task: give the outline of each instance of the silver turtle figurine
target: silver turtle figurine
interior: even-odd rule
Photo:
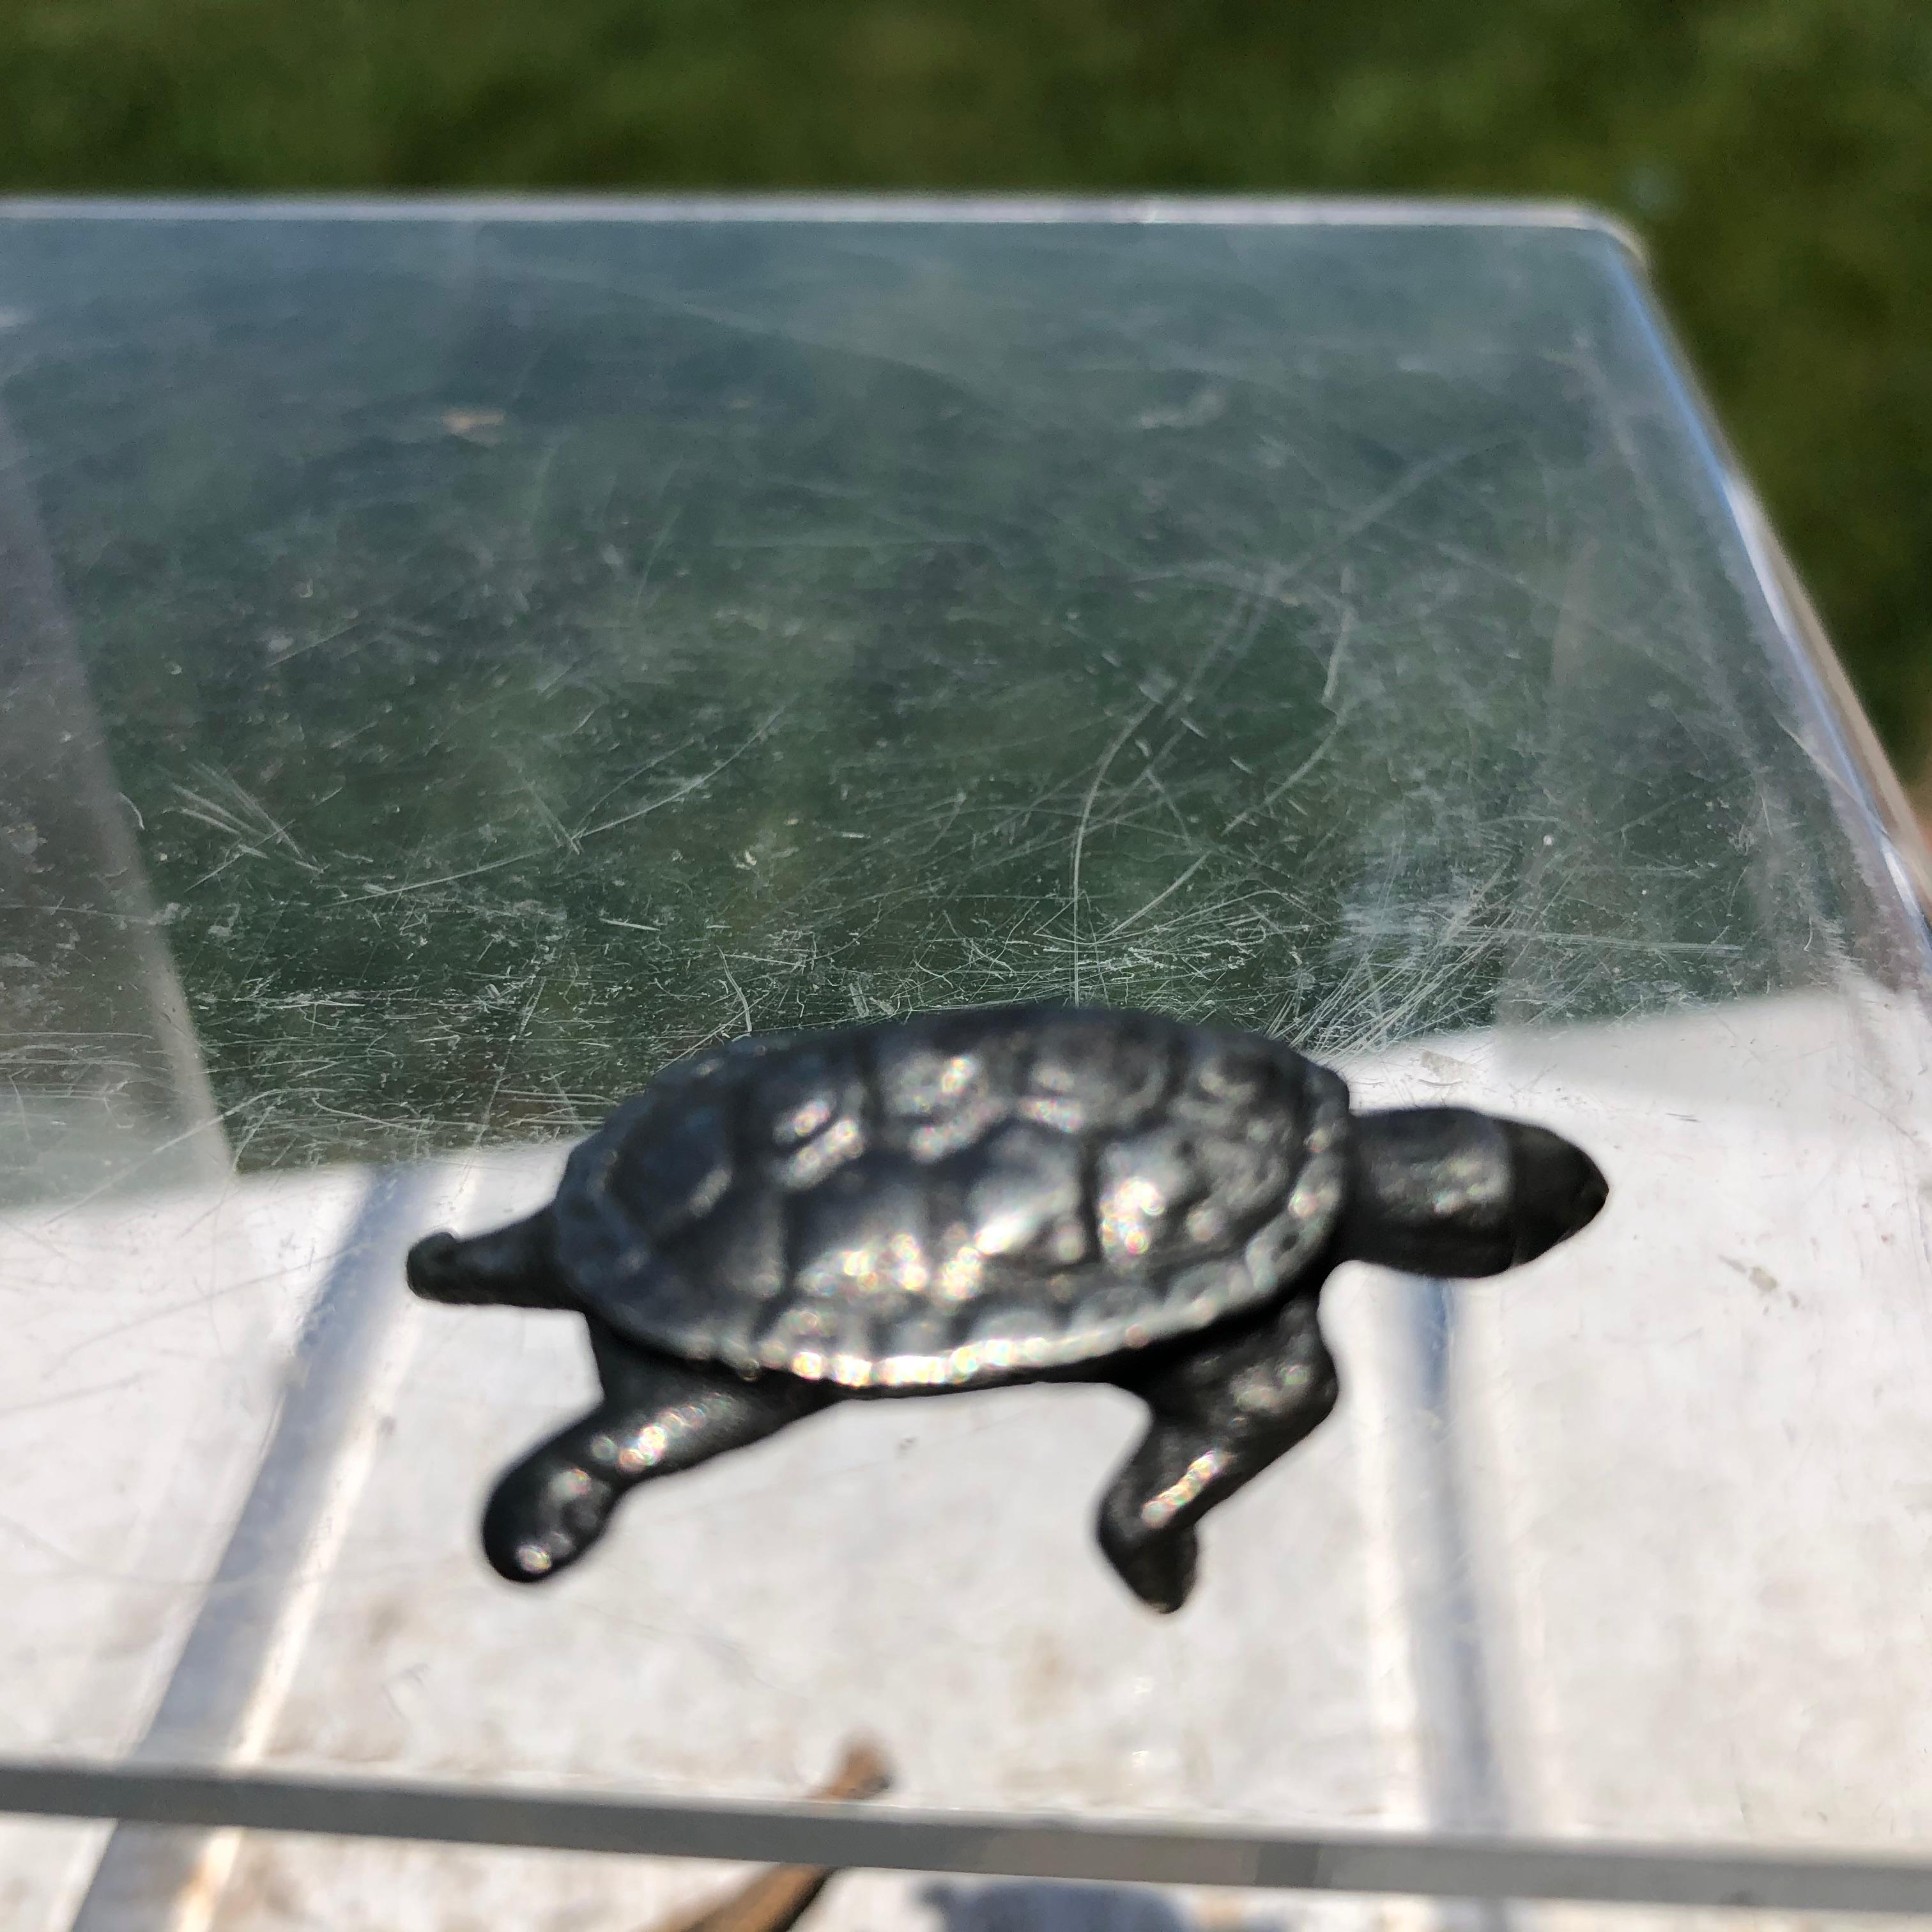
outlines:
[[[628,1490],[753,1442],[841,1399],[942,1394],[1034,1380],[1107,1382],[1141,1398],[1151,1422],[1100,1504],[1100,1546],[1132,1592],[1156,1611],[1178,1610],[1192,1586],[1199,1520],[1315,1429],[1336,1402],[1337,1377],[1316,1322],[1319,1288],[1338,1263],[1355,1259],[1439,1276],[1485,1276],[1534,1258],[1588,1224],[1608,1194],[1597,1166],[1572,1144],[1544,1129],[1448,1107],[1352,1114],[1342,1078],[1276,1040],[1128,1010],[1020,1006],[939,1013],[821,1033],[746,1037],[672,1065],[572,1152],[554,1202],[526,1220],[468,1240],[433,1234],[408,1256],[409,1285],[429,1300],[574,1310],[586,1319],[604,1399],[508,1471],[485,1509],[482,1541],[493,1567],[518,1582],[554,1576],[596,1541]]]

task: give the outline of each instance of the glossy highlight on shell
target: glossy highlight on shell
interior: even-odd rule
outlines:
[[[555,1208],[557,1262],[586,1306],[628,1339],[683,1357],[862,1390],[956,1388],[1057,1369],[1196,1330],[1276,1297],[1331,1234],[1344,1196],[1348,1100],[1340,1077],[1265,1036],[1197,1028],[1155,1014],[1020,1006],[934,1015],[805,1036],[753,1037],[704,1052],[668,1070],[573,1154]]]

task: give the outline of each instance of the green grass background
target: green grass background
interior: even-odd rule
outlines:
[[[1665,297],[1902,770],[1918,776],[1932,748],[1932,8],[1919,0],[1516,0],[1481,8],[1443,0],[952,0],[923,6],[840,0],[0,0],[0,191],[256,190],[432,188],[1114,189],[1447,192],[1583,197],[1622,214],[1648,242]]]

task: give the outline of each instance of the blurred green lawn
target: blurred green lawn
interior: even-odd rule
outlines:
[[[1342,7],[1239,0],[951,0],[920,6],[832,0],[0,0],[0,190],[228,190],[428,187],[1116,188],[1462,192],[1583,197],[1622,214],[1647,238],[1666,299],[1902,770],[1921,773],[1932,752],[1932,11],[1919,0],[1524,0],[1480,8],[1442,0],[1370,0]]]

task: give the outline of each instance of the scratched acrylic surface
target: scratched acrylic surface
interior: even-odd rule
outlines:
[[[1932,1663],[1921,1608],[1932,1559],[1932,1045],[1915,926],[1829,702],[1775,616],[1738,498],[1616,239],[1588,226],[1347,212],[1278,221],[824,220],[0,212],[0,1759],[52,1753],[758,1801],[808,1790],[855,1731],[878,1738],[906,1805],[1229,1823],[1925,1851]],[[1339,1065],[1361,1104],[1467,1104],[1554,1127],[1587,1148],[1612,1191],[1588,1234],[1498,1282],[1449,1287],[1345,1264],[1324,1294],[1342,1397],[1308,1443],[1216,1513],[1186,1612],[1153,1618],[1107,1574],[1090,1534],[1095,1500],[1143,1420],[1118,1390],[1072,1387],[848,1405],[655,1488],[587,1562],[535,1591],[499,1582],[476,1546],[489,1476],[588,1399],[581,1324],[531,1310],[426,1309],[404,1292],[402,1256],[430,1228],[490,1226],[549,1197],[568,1144],[679,1052],[741,1031],[1057,995],[1264,1028]],[[198,1844],[28,1833],[0,1843],[0,1922],[49,1932],[125,1927],[116,1900],[220,1897],[212,1924],[355,1923],[377,1892],[396,1924],[445,1925],[487,1868],[426,1850],[406,1900],[374,1851]],[[628,1861],[582,1879],[615,1924],[641,1918]]]
[[[1068,994],[1264,1025],[1319,1052],[1487,1023],[1617,1016],[1821,982],[1884,926],[1842,857],[1826,784],[1789,736],[1762,614],[1694,428],[1661,401],[1656,352],[1608,236],[1510,231],[358,224],[16,224],[0,252],[0,388],[116,774],[231,1145],[245,1168],[388,1156],[581,1130],[671,1055],[716,1034],[998,998]]]

